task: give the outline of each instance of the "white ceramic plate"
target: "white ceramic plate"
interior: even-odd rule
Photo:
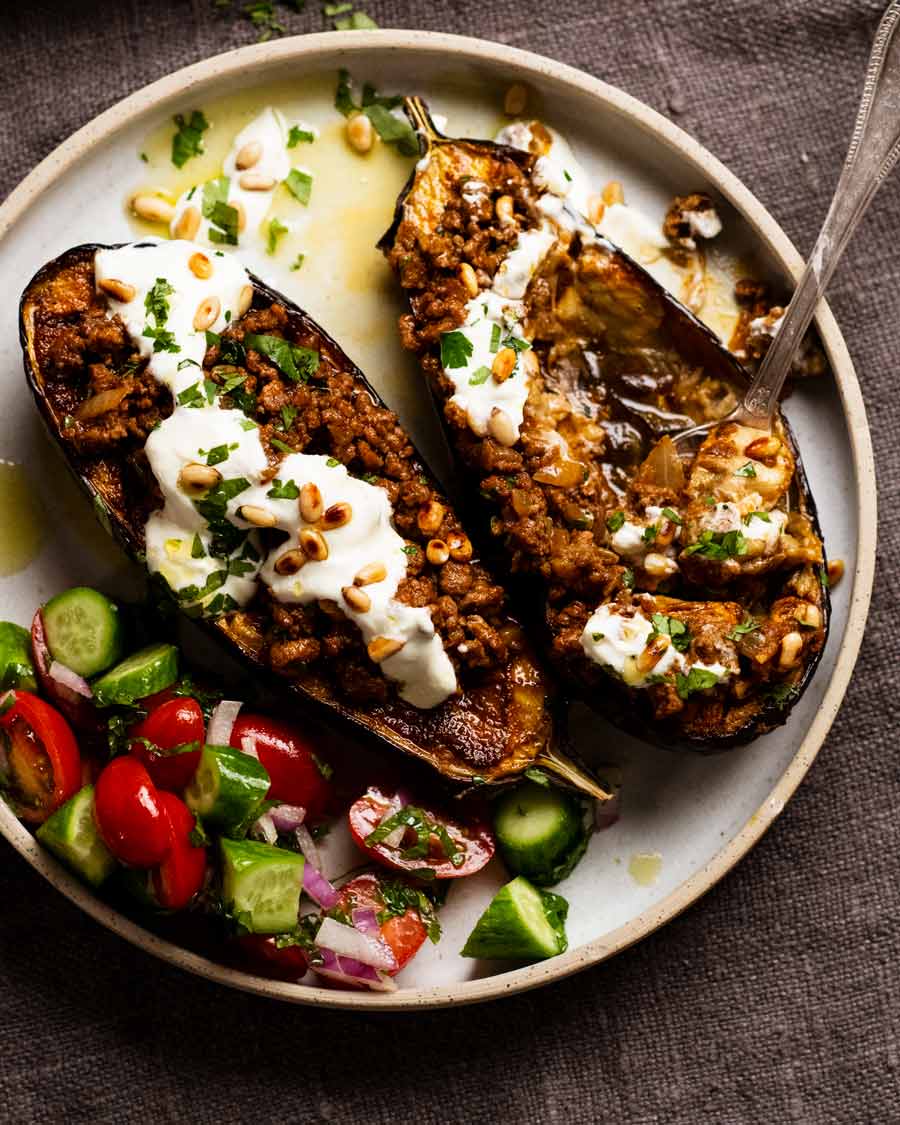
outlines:
[[[16,297],[44,261],[80,241],[114,242],[135,236],[122,201],[137,187],[177,187],[212,173],[241,122],[267,103],[322,127],[322,139],[298,156],[316,175],[306,229],[292,238],[308,257],[301,271],[287,270],[288,254],[248,263],[312,313],[345,347],[403,419],[440,472],[448,470],[433,414],[415,367],[396,342],[397,295],[374,243],[390,220],[392,204],[411,163],[386,150],[365,161],[345,150],[339,140],[342,123],[331,103],[338,66],[388,92],[422,92],[456,135],[492,135],[499,125],[503,91],[513,79],[527,82],[532,92],[531,111],[565,134],[599,185],[614,177],[625,184],[626,198],[659,220],[673,193],[707,187],[722,200],[725,229],[718,261],[724,274],[752,248],[766,275],[785,281],[800,263],[789,241],[747,189],[706,151],[669,122],[623,93],[566,66],[505,46],[430,33],[385,31],[315,35],[241,49],[189,67],[131,96],[75,134],[40,165],[0,208],[0,256],[7,298],[0,305],[0,368],[6,391],[0,426],[0,457],[25,469],[0,466],[0,490],[25,477],[43,515],[33,538],[43,543],[25,567],[0,579],[0,618],[27,622],[37,604],[63,587],[82,581],[123,593],[134,587],[137,576],[99,528],[45,436],[24,385],[17,336]],[[5,807],[0,807],[0,830],[37,870],[99,921],[150,952],[220,982],[290,1000],[332,1006],[387,1008],[469,1002],[533,987],[598,962],[647,934],[699,897],[753,845],[779,812],[810,765],[842,700],[863,633],[872,580],[875,544],[875,496],[871,447],[859,387],[841,335],[824,307],[818,323],[836,377],[799,387],[787,404],[819,506],[829,554],[846,560],[847,576],[835,591],[831,635],[818,673],[784,728],[741,750],[711,758],[677,756],[650,749],[583,713],[574,716],[579,745],[587,757],[624,766],[624,813],[618,825],[595,836],[587,857],[560,890],[570,901],[569,952],[546,963],[502,972],[458,957],[463,940],[503,874],[498,862],[456,889],[442,915],[446,934],[438,947],[427,947],[401,978],[402,989],[394,995],[345,993],[268,981],[226,969],[162,941],[107,907],[40,849]],[[172,114],[200,107],[213,121],[206,155],[175,176],[166,156]],[[0,495],[0,537],[30,552],[12,494]],[[343,861],[338,833],[329,858],[334,873]],[[0,550],[0,570],[15,566],[8,550]]]

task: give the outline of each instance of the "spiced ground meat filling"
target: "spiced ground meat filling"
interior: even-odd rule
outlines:
[[[406,540],[407,572],[394,597],[404,605],[428,609],[462,687],[502,668],[520,649],[522,643],[505,610],[505,593],[473,555],[472,545],[446,498],[426,474],[395,414],[375,401],[316,336],[304,337],[284,308],[276,303],[252,308],[208,347],[203,364],[204,393],[219,395],[220,406],[242,411],[257,424],[273,480],[283,457],[290,452],[326,455],[342,463],[350,473],[386,491],[396,531]],[[61,271],[43,291],[34,313],[35,351],[46,378],[46,390],[64,438],[82,458],[102,459],[122,455],[147,474],[142,449],[149,434],[173,409],[170,391],[150,377],[118,318],[108,316],[105,298],[95,292],[91,258]],[[247,611],[263,621],[265,647],[272,670],[287,677],[304,672],[327,676],[352,703],[386,702],[395,696],[396,686],[369,657],[359,630],[335,602],[324,600],[303,605],[281,604],[264,585]],[[284,338],[319,351],[319,367],[307,381],[292,381],[266,356],[243,343],[252,334]],[[150,512],[158,502],[151,475],[142,508]]]

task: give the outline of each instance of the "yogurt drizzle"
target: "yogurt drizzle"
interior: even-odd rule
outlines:
[[[147,371],[173,391],[174,411],[148,436],[145,451],[164,498],[164,507],[150,515],[146,525],[147,569],[163,576],[184,607],[209,616],[250,602],[262,580],[280,602],[304,605],[322,598],[335,602],[360,629],[366,643],[380,637],[401,643],[399,650],[379,660],[384,675],[400,684],[399,697],[418,708],[434,708],[457,690],[456,674],[427,609],[411,607],[396,600],[397,588],[406,575],[406,543],[392,525],[390,502],[384,489],[351,476],[343,465],[326,456],[292,453],[279,462],[274,480],[256,424],[238,411],[221,408],[212,383],[204,379],[202,364],[207,345],[205,331],[193,327],[198,307],[213,298],[220,309],[209,330],[220,333],[240,312],[250,278],[234,256],[210,255],[211,274],[203,280],[194,274],[188,262],[201,249],[194,243],[176,240],[98,251],[95,260],[95,280],[115,279],[135,288],[130,301],[110,300],[110,311],[120,316],[141,355],[148,358]],[[317,527],[327,546],[327,557],[320,561],[309,560],[293,574],[278,573],[276,562],[299,544],[301,531],[317,526],[303,519],[297,500],[304,483],[318,486],[324,511],[337,502],[351,505],[351,519],[338,528]],[[386,575],[363,586],[370,607],[362,613],[351,607],[344,595],[367,565],[380,562]],[[222,478],[216,486],[198,493],[186,488],[182,473],[187,465],[213,466]],[[288,538],[265,554],[256,523],[241,516],[251,506],[262,511],[272,527]]]

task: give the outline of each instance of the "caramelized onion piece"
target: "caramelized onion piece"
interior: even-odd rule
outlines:
[[[103,415],[115,409],[127,395],[131,387],[127,385],[105,390],[93,395],[78,406],[74,413],[76,418],[80,421],[87,421]]]

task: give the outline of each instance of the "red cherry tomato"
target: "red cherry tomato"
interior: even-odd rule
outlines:
[[[137,867],[155,867],[165,858],[170,846],[170,828],[168,816],[164,815],[159,793],[146,769],[136,758],[126,755],[112,760],[101,773],[95,786],[95,817],[100,833],[111,852],[123,863]]]
[[[398,964],[398,973],[418,951],[426,940],[427,931],[418,911],[410,906],[403,914],[390,917],[380,924],[381,933],[394,954]],[[378,913],[384,910],[385,905],[379,878],[368,873],[354,878],[340,889],[339,907],[351,913],[353,909],[371,907]]]
[[[82,782],[82,762],[73,732],[61,714],[34,694],[15,690],[13,704],[0,718],[0,725],[5,737],[9,776],[9,791],[18,816],[29,823],[40,824],[80,789]]]
[[[133,741],[129,752],[142,762],[156,785],[165,790],[181,791],[189,784],[198,766],[205,735],[204,717],[199,704],[193,699],[182,697],[171,697],[152,709],[142,721],[130,728],[129,733],[136,739],[146,739],[154,748],[141,741]],[[179,748],[192,743],[198,744],[196,749],[177,752]]]
[[[191,841],[191,834],[195,826],[195,818],[184,802],[173,793],[162,791],[158,793],[158,802],[169,831],[169,850],[162,862],[151,874],[155,895],[160,906],[166,909],[179,910],[187,906],[203,885],[206,868],[206,853],[204,847],[194,845]]]
[[[272,979],[293,982],[300,980],[307,973],[308,963],[305,953],[299,946],[286,946],[279,949],[274,936],[251,934],[236,939],[241,961],[254,973]]]
[[[429,868],[437,879],[456,878],[473,874],[485,866],[494,854],[495,842],[490,829],[480,820],[471,818],[467,821],[452,817],[431,807],[418,804],[404,805],[399,797],[386,795],[377,787],[370,787],[367,793],[352,805],[349,812],[349,825],[354,842],[371,858],[388,867],[409,872]],[[400,812],[404,808],[408,808],[418,827],[407,827],[402,838],[395,846],[382,842],[367,842],[373,833],[381,829],[382,822]],[[419,854],[423,847],[417,834],[417,829],[427,837],[423,854]]]
[[[233,727],[230,742],[232,747],[242,749],[242,739],[252,738],[260,761],[269,774],[271,781],[268,798],[305,808],[307,821],[315,821],[323,816],[332,797],[332,787],[326,777],[311,744],[300,731],[288,723],[259,715],[240,713]]]

